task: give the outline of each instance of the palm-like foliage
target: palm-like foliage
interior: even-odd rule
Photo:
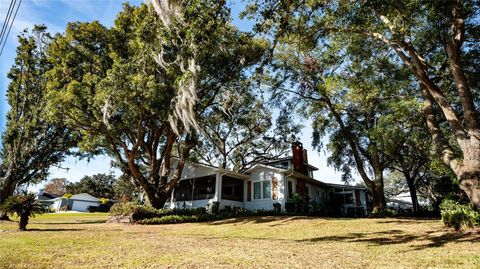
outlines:
[[[26,194],[24,195],[12,196],[6,199],[6,200],[0,207],[0,212],[3,214],[9,215],[11,216],[15,214],[20,217],[19,226],[19,230],[25,231],[28,223],[29,218],[35,216],[35,214],[42,213],[43,211],[42,205],[37,201],[34,194]]]

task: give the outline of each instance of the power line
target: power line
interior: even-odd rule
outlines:
[[[7,26],[6,26],[10,19],[12,11],[13,11],[12,7],[16,1],[17,0],[11,0],[10,3],[7,13],[7,14],[4,21],[0,35],[0,44],[2,43],[3,37],[6,30]]]
[[[3,50],[7,41],[8,37],[9,34],[15,19],[18,12],[20,6],[22,2],[22,0],[20,0],[18,5],[17,6],[15,13],[11,22],[10,25],[9,29],[4,39],[4,42],[1,50],[0,51],[0,58],[3,52]]]

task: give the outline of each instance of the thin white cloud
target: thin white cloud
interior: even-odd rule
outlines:
[[[91,18],[99,16],[98,11],[100,9],[104,9],[105,5],[106,2],[111,2],[109,1],[94,1],[76,0],[59,0],[60,3],[66,7],[80,14],[81,14],[87,18]],[[100,5],[99,6],[99,2],[102,4]]]
[[[21,4],[20,8],[13,24],[11,32],[9,36],[10,41],[15,40],[17,35],[22,32],[25,28],[32,29],[35,24],[45,24],[48,28],[49,31],[53,33],[62,31],[62,27],[59,25],[46,20],[42,16],[41,11],[47,9],[52,5],[54,1],[48,0],[24,0]]]

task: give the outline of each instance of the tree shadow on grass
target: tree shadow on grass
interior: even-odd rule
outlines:
[[[320,218],[325,219],[322,217],[300,216],[290,216],[257,216],[239,217],[216,221],[210,222],[210,225],[214,225],[231,224],[240,223],[244,224],[251,223],[266,223],[278,221],[280,223],[273,224],[269,226],[276,226],[283,225],[289,222],[294,221],[306,219],[313,219]]]
[[[60,229],[59,227],[58,229],[54,228],[50,228],[42,229],[38,228],[34,228],[32,229],[27,229],[27,231],[42,232],[50,232],[54,231],[54,232],[71,231],[82,231],[87,229],[70,228]]]
[[[421,221],[431,221],[433,220],[438,221],[438,219],[393,219],[391,220],[378,220],[377,223],[384,224],[418,224],[420,220]]]
[[[431,241],[430,242],[430,243],[423,245],[417,246],[413,249],[416,250],[422,250],[428,248],[432,248],[441,247],[446,244],[450,242],[457,242],[455,243],[464,242],[469,242],[480,243],[480,234],[478,233],[446,233],[438,236],[431,236],[426,238]]]
[[[448,232],[440,235],[432,235],[434,232],[427,232],[423,234],[414,235],[412,234],[408,234],[401,230],[388,230],[388,231],[365,233],[351,233],[341,236],[329,236],[312,238],[298,241],[315,243],[322,242],[336,242],[340,241],[353,243],[360,242],[367,243],[377,246],[399,244],[406,244],[415,241],[424,241],[427,243],[420,245],[411,245],[412,250],[420,250],[428,248],[434,248],[441,247],[450,242],[480,242],[480,234],[476,233],[452,233]]]
[[[256,223],[258,224],[263,223],[267,223],[280,220],[279,219],[279,218],[275,216],[260,216],[256,217],[239,217],[222,220],[215,221],[208,223],[211,225],[235,224],[239,224]]]
[[[75,220],[77,221],[73,221],[55,222],[31,222],[34,224],[41,224],[56,225],[75,224],[92,224],[101,223],[105,223],[108,221],[104,220]]]

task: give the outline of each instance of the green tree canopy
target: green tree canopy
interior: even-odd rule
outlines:
[[[80,149],[93,153],[104,152],[115,159],[115,165],[128,175],[145,191],[148,201],[155,207],[162,207],[179,180],[184,164],[197,140],[196,125],[202,122],[203,117],[208,108],[217,104],[213,102],[231,83],[236,83],[247,70],[252,67],[261,59],[267,43],[240,32],[229,23],[229,10],[224,4],[213,1],[192,1],[182,3],[178,10],[184,18],[192,18],[183,22],[184,26],[179,33],[177,26],[174,30],[153,12],[151,6],[143,4],[139,7],[124,6],[124,10],[118,15],[114,26],[109,29],[96,22],[86,23],[70,23],[65,32],[50,46],[49,57],[53,67],[48,73],[49,105],[50,117],[65,116],[67,125],[81,132]],[[171,167],[170,160],[174,154],[180,158],[174,170],[172,179],[167,181]],[[179,113],[179,109],[184,112],[193,114],[195,123],[188,117]],[[184,92],[191,91],[193,86],[195,103]],[[178,45],[183,40],[192,46]],[[192,57],[196,60],[186,61]]]
[[[73,194],[87,193],[97,198],[103,198],[114,199],[115,197],[114,185],[117,180],[115,176],[111,174],[96,174],[92,176],[84,176],[79,182],[71,183],[67,184],[66,188],[66,192]]]
[[[76,143],[71,131],[61,122],[62,115],[50,122],[46,116],[47,112],[46,87],[47,80],[45,74],[51,67],[46,56],[46,51],[53,38],[47,33],[45,26],[35,26],[31,32],[26,30],[18,36],[19,44],[14,64],[8,73],[8,77],[11,81],[7,90],[7,97],[10,108],[7,114],[6,123],[6,129],[2,136],[2,148],[0,154],[0,203],[4,202],[7,198],[13,194],[17,186],[27,183],[37,183],[47,178],[49,167],[63,161],[66,155],[70,154],[70,150]]]
[[[284,43],[295,45],[300,51],[315,48],[317,52],[335,51],[349,56],[335,69],[329,69],[335,74],[343,76],[344,66],[352,66],[374,57],[378,61],[370,61],[370,65],[381,63],[383,57],[400,71],[404,69],[408,71],[409,76],[391,77],[393,83],[407,83],[416,89],[412,94],[424,100],[423,114],[438,157],[444,161],[457,175],[460,187],[465,191],[474,205],[480,207],[480,138],[478,79],[478,46],[479,26],[477,20],[480,10],[478,1],[450,1],[430,2],[412,0],[399,3],[395,1],[288,1],[278,4],[274,1],[256,1],[249,5],[246,14],[257,18],[256,30],[270,34],[277,44],[275,48],[281,50]],[[328,69],[323,66],[333,67],[329,61],[319,61],[321,68],[312,72],[321,73]]]

